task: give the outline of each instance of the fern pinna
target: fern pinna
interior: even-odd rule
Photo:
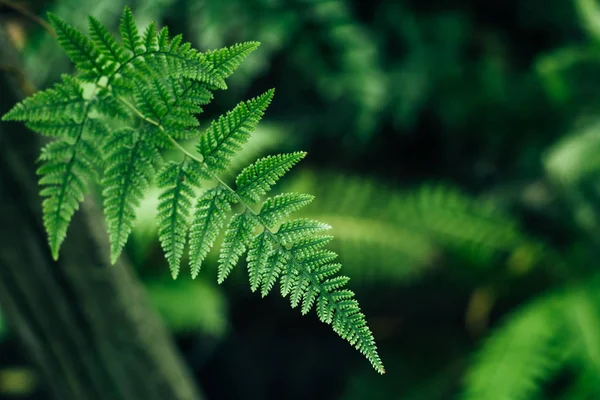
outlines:
[[[329,225],[309,219],[288,219],[290,214],[313,201],[313,196],[299,193],[285,193],[262,200],[276,182],[306,155],[302,152],[273,155],[258,160],[241,171],[235,180],[235,190],[217,175],[228,170],[230,160],[250,136],[272,99],[273,90],[242,103],[212,123],[204,133],[199,131],[196,116],[211,99],[215,90],[226,88],[225,80],[259,44],[251,41],[202,54],[183,41],[181,35],[170,37],[166,27],[159,30],[152,22],[140,36],[129,7],[125,9],[120,22],[120,43],[95,18],[89,17],[89,37],[52,14],[48,16],[60,42],[79,72],[74,76],[62,76],[62,82],[17,104],[2,120],[24,121],[31,130],[56,138],[42,150],[39,169],[44,223],[53,257],[57,259],[71,219],[92,182],[99,182],[103,188],[104,211],[111,243],[110,255],[113,264],[124,248],[136,218],[136,208],[149,185],[155,178],[161,192],[158,210],[159,238],[174,279],[178,276],[181,260],[188,242],[191,274],[196,277],[206,256],[230,215],[218,261],[218,282],[222,283],[245,253],[251,290],[267,295],[279,280],[282,295],[290,297],[292,307],[300,306],[303,315],[315,307],[319,318],[364,354],[378,372],[385,373],[374,340],[352,291],[345,288],[350,278],[338,275],[341,265],[333,262],[337,255],[323,247],[333,238],[324,234]],[[181,150],[181,160],[163,162],[161,152],[165,147]],[[188,151],[177,141],[197,138],[196,154]],[[197,198],[196,191],[203,180],[217,183]]]

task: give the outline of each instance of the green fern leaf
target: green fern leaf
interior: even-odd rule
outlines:
[[[158,187],[164,189],[159,198],[158,213],[159,239],[170,266],[172,276],[175,280],[178,275],[180,267],[180,261],[183,254],[189,223],[189,213],[192,207],[192,199],[194,195],[194,187],[199,186],[199,176],[194,172],[189,160],[187,159],[179,163],[170,162],[159,172],[157,180]]]
[[[52,13],[48,13],[48,17],[52,26],[56,32],[59,43],[65,50],[67,54],[81,73],[80,78],[86,80],[95,80],[102,76],[103,72],[104,66],[100,61],[100,53],[91,41],[82,33],[68,24]]]
[[[103,194],[105,215],[108,227],[111,244],[111,262],[114,263],[120,254],[128,238],[135,219],[135,210],[154,175],[154,166],[160,158],[157,150],[142,140],[140,133],[130,129],[124,129],[113,134],[113,138],[107,142],[104,149],[107,154],[107,165],[102,183],[104,187]]]
[[[319,235],[314,237],[306,238],[299,240],[291,246],[290,252],[295,256],[301,259],[311,255],[325,246],[333,239],[333,236],[323,235]]]
[[[67,229],[74,214],[87,191],[87,180],[94,177],[93,166],[95,153],[88,149],[92,147],[82,140],[72,143],[62,141],[54,142],[47,145],[42,152],[40,159],[44,164],[36,171],[40,178],[39,183],[42,188],[40,195],[45,198],[42,206],[44,225],[48,235],[48,239],[53,258],[57,261],[60,247],[65,238]]]
[[[81,134],[83,123],[78,122],[71,118],[67,118],[65,119],[60,119],[48,121],[31,121],[26,123],[26,126],[34,131],[46,136],[68,138],[76,139]]]
[[[236,70],[246,57],[259,47],[260,43],[258,42],[246,42],[242,43],[239,43],[229,47],[211,51],[206,53],[206,60],[214,66],[214,73],[218,74],[223,79],[227,78]]]
[[[51,13],[49,19],[57,33],[59,42],[79,70],[79,79],[64,77],[61,83],[15,106],[3,119],[25,121],[26,125],[42,134],[60,138],[44,148],[40,158],[43,163],[39,170],[44,220],[53,257],[57,257],[71,219],[87,191],[89,180],[100,180],[110,243],[111,262],[115,263],[127,241],[135,221],[137,208],[162,159],[159,148],[168,146],[184,153],[184,161],[167,163],[159,172],[158,236],[174,278],[178,275],[189,230],[191,274],[195,278],[234,203],[243,209],[230,220],[220,252],[218,266],[218,283],[224,281],[246,251],[251,291],[260,289],[265,297],[279,280],[282,296],[289,296],[292,307],[301,306],[303,315],[316,306],[319,319],[332,325],[335,331],[361,351],[379,372],[384,372],[372,336],[352,292],[345,288],[350,278],[339,276],[340,264],[331,264],[337,254],[324,248],[332,236],[317,235],[331,227],[318,221],[308,219],[284,220],[290,215],[312,201],[314,196],[288,192],[265,200],[258,215],[251,206],[260,200],[283,175],[306,155],[300,152],[265,157],[246,167],[236,178],[237,192],[230,188],[216,173],[228,170],[231,159],[248,139],[272,100],[273,90],[239,105],[213,122],[200,138],[197,148],[202,157],[192,156],[177,140],[197,137],[199,123],[196,116],[211,99],[213,90],[226,88],[225,81],[258,46],[258,42],[248,42],[204,53],[197,51],[179,35],[170,39],[167,27],[160,30],[151,22],[141,36],[130,9],[125,7],[120,23],[121,43],[98,20],[89,17],[89,38]],[[190,222],[190,210],[201,177],[218,183],[206,192],[198,200]],[[83,81],[94,82],[84,97]],[[263,231],[257,235],[253,233],[257,226]],[[270,228],[279,224],[276,234]]]
[[[265,111],[272,99],[274,93],[273,89],[260,96],[238,105],[231,111],[217,120],[212,122],[209,128],[200,138],[200,142],[197,147],[198,152],[203,155],[205,163],[210,170],[214,172],[224,171],[228,166],[230,158],[240,149],[242,144],[246,143],[248,138],[262,117]]]
[[[346,340],[365,356],[379,373],[384,374],[385,370],[378,354],[374,338],[370,330],[367,325],[364,315],[360,309],[357,301],[349,298],[354,296],[354,293],[347,291],[339,291],[331,294],[331,309],[335,304],[336,310],[333,319],[332,326],[334,331],[341,337]]]
[[[317,286],[309,284],[305,291],[302,304],[301,312],[302,316],[308,314],[313,307],[317,299],[320,292],[319,291]]]
[[[535,398],[539,392],[543,381],[550,377],[560,364],[562,349],[559,340],[563,322],[561,318],[557,318],[560,313],[560,305],[555,297],[544,297],[509,317],[502,327],[496,330],[484,344],[477,355],[475,362],[467,374],[464,392],[462,398],[466,400],[485,399],[494,400]]]
[[[328,225],[315,220],[307,219],[298,219],[283,223],[279,228],[277,232],[277,236],[283,245],[290,244],[300,239],[314,234],[320,232],[331,229],[331,226]]]
[[[273,253],[273,246],[268,231],[264,231],[255,237],[249,247],[247,258],[247,261],[251,291],[256,291],[260,285],[263,274],[270,257]]]
[[[281,220],[287,217],[296,211],[312,202],[314,198],[314,196],[308,194],[294,193],[284,193],[267,199],[263,204],[259,215],[262,220],[267,226],[271,227]]]
[[[314,271],[319,274],[321,270],[316,270],[323,265],[331,262],[335,260],[338,256],[335,252],[325,249],[319,249],[310,254],[303,258],[302,262],[309,270]],[[321,278],[325,277],[319,275],[320,279]]]
[[[143,40],[144,46],[146,51],[158,51],[160,47],[159,46],[159,42],[157,34],[157,28],[155,23],[151,22],[146,29],[143,36]]]
[[[326,236],[316,236],[299,240],[287,250],[289,254],[287,263],[279,268],[281,291],[283,298],[289,294],[292,307],[297,307],[303,300],[302,313],[306,314],[317,303],[317,314],[322,321],[332,325],[333,330],[346,340],[364,355],[378,372],[385,373],[383,365],[379,357],[373,336],[369,328],[352,291],[344,289],[350,279],[345,276],[333,276],[339,272],[341,265],[325,263],[335,258],[332,254],[321,249],[331,238]],[[269,264],[263,274],[268,275],[273,264]]]
[[[127,58],[118,69],[119,76],[112,76],[109,83],[121,93],[129,93],[134,87],[133,82],[151,76],[180,78],[182,77],[204,82],[212,88],[225,89],[226,85],[220,73],[213,71],[214,66],[205,55],[192,48],[191,43],[182,43],[182,36],[178,35],[169,41],[168,28],[163,28],[156,35],[156,27],[152,23],[141,38],[130,9],[126,7],[121,19],[120,28],[121,35]]]
[[[114,64],[114,67],[105,68],[111,73],[115,71],[120,64],[127,62],[128,58],[123,47],[115,38],[97,19],[92,16],[89,16],[89,25],[90,37],[93,43],[101,54]]]
[[[217,188],[208,190],[198,201],[190,232],[190,263],[192,278],[196,278],[200,270],[203,261],[213,245],[217,236],[222,228],[227,214],[231,209],[230,205],[221,189]]]
[[[233,217],[230,223],[226,233],[219,257],[218,274],[218,284],[223,283],[246,249],[252,238],[251,235],[253,230],[257,223],[256,219],[248,213],[244,212]]]
[[[310,280],[308,276],[300,274],[295,281],[294,286],[290,294],[290,299],[291,307],[295,308],[298,306],[305,295],[308,288],[310,284]]]
[[[281,177],[303,158],[307,154],[304,152],[293,152],[295,153],[282,154],[265,157],[258,160],[253,164],[245,168],[236,178],[237,192],[242,199],[251,203],[257,202],[262,195],[266,194],[277,181]]]
[[[268,260],[266,267],[261,278],[262,285],[261,290],[261,296],[263,297],[267,296],[274,286],[280,276],[283,269],[288,263],[289,258],[289,254],[286,252],[281,250],[277,250]]]
[[[282,270],[280,280],[280,292],[283,298],[288,296],[295,284],[299,277],[299,273],[295,267],[296,260],[292,257],[290,257],[290,261],[284,267]]]
[[[59,119],[71,118],[79,120],[82,118],[85,108],[86,103],[83,97],[83,91],[79,82],[76,78],[66,75],[61,75],[62,82],[54,85],[53,87],[36,93],[17,104],[1,118],[5,121],[51,121]]]
[[[471,199],[454,189],[440,185],[439,186],[423,185],[415,194],[404,199],[398,219],[406,220],[406,224],[412,224],[417,229],[427,230],[439,237],[443,241],[451,245],[465,244],[478,245],[484,244],[488,248],[500,250],[511,250],[525,242],[514,221],[489,204]]]
[[[124,46],[134,55],[141,54],[146,50],[143,46],[131,9],[127,6],[126,6],[122,15],[119,29],[120,31]]]
[[[227,87],[224,80],[218,72],[214,70],[214,66],[208,61],[205,55],[192,48],[191,44],[187,42],[182,44],[181,35],[178,35],[170,42],[168,47],[160,48],[156,51],[151,51],[144,54],[145,59],[151,67],[159,74],[168,72],[168,76],[189,78],[207,83],[211,88],[226,89]],[[161,41],[159,38],[159,46]]]

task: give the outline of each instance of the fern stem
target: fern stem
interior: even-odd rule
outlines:
[[[128,101],[122,97],[118,97],[118,100],[130,109],[139,117],[143,120],[147,122],[160,128],[162,128],[162,126],[157,122],[147,117],[136,107]]]
[[[203,156],[201,155],[195,155],[189,152],[174,139],[171,136],[167,135],[169,139],[174,145],[175,147],[184,153],[184,155],[203,165],[205,165],[203,160]],[[161,125],[160,128],[164,133],[164,127],[163,129]]]

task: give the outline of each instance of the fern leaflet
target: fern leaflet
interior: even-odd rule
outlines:
[[[259,216],[266,225],[270,227],[274,225],[279,221],[287,217],[294,212],[309,204],[314,200],[314,196],[308,194],[292,193],[284,193],[267,199],[263,204]]]
[[[256,222],[255,218],[246,212],[233,216],[226,233],[219,258],[218,281],[220,284],[225,280],[242,255],[245,251],[251,239],[251,234]]]
[[[208,190],[198,201],[190,233],[190,262],[192,277],[195,278],[199,272],[203,261],[213,245],[215,240],[223,225],[227,214],[231,208],[230,204],[225,198],[224,193],[218,188]]]
[[[51,143],[45,147],[40,158],[45,163],[36,171],[40,177],[39,183],[43,187],[40,193],[45,199],[43,203],[44,226],[48,234],[49,243],[53,258],[57,260],[60,246],[65,238],[70,221],[87,191],[87,180],[94,175],[93,163],[96,156],[91,146],[87,146],[81,140],[71,144],[65,141],[59,141]]]
[[[463,396],[464,399],[529,399],[535,397],[541,387],[540,383],[549,377],[560,363],[559,361],[564,355],[557,341],[563,321],[555,316],[559,315],[556,307],[560,305],[555,297],[547,297],[539,300],[509,318],[503,326],[495,332],[492,336],[483,346],[477,356],[477,361],[468,373]]]
[[[263,275],[273,251],[273,245],[266,231],[264,231],[254,238],[249,248],[247,259],[249,278],[251,289],[253,292],[257,290],[260,285]]]
[[[259,122],[272,99],[274,91],[270,90],[264,94],[239,105],[225,115],[212,123],[209,128],[200,139],[197,150],[203,155],[205,163],[210,170],[216,172],[226,170],[230,159],[241,147],[247,140],[252,131]]]
[[[306,152],[294,152],[294,153],[274,155],[265,157],[258,160],[253,164],[245,168],[236,178],[237,192],[242,199],[251,203],[257,202],[262,195],[266,194],[275,183],[288,171],[296,164],[305,157]]]
[[[54,85],[52,88],[37,93],[14,106],[11,110],[1,118],[5,121],[55,121],[59,116],[59,119],[72,118],[79,121],[83,116],[85,108],[86,102],[83,97],[83,91],[79,82],[76,78],[66,75],[62,75],[62,82]]]
[[[103,184],[104,188],[103,192],[105,213],[111,241],[111,262],[114,263],[120,254],[126,242],[135,219],[135,210],[154,175],[156,161],[160,157],[156,149],[150,146],[140,137],[143,132],[138,132],[127,128],[114,133],[114,137],[105,146],[105,150],[108,154],[107,159],[108,165],[104,173]]]
[[[194,170],[187,157],[180,163],[170,162],[160,172],[158,178],[158,187],[164,189],[159,199],[158,214],[159,238],[169,264],[173,278],[177,278],[180,268],[180,261],[183,254],[188,228],[190,211],[192,207],[192,200],[195,195],[194,189],[199,183],[199,176]]]

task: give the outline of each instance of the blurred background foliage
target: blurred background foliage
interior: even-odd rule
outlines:
[[[462,0],[348,1],[338,0],[80,0],[24,1],[0,1],[1,21],[23,53],[28,75],[36,87],[46,87],[71,67],[51,36],[38,24],[17,10],[21,7],[40,17],[49,10],[84,29],[88,13],[115,28],[123,5],[130,4],[140,24],[155,20],[205,50],[253,39],[263,43],[230,82],[230,90],[220,93],[200,118],[205,127],[213,117],[272,86],[278,91],[265,121],[238,160],[240,166],[268,152],[306,149],[310,155],[279,188],[316,194],[317,200],[302,212],[333,224],[336,248],[367,315],[388,372],[383,378],[313,316],[302,317],[278,297],[261,299],[249,291],[242,265],[223,287],[216,284],[215,257],[209,259],[199,279],[171,281],[155,234],[156,193],[151,193],[141,206],[141,215],[127,251],[209,399],[504,399],[600,399],[600,134],[600,3],[596,0],[517,0],[495,1]],[[0,399],[41,398],[33,372],[23,375],[24,360],[0,321]]]

